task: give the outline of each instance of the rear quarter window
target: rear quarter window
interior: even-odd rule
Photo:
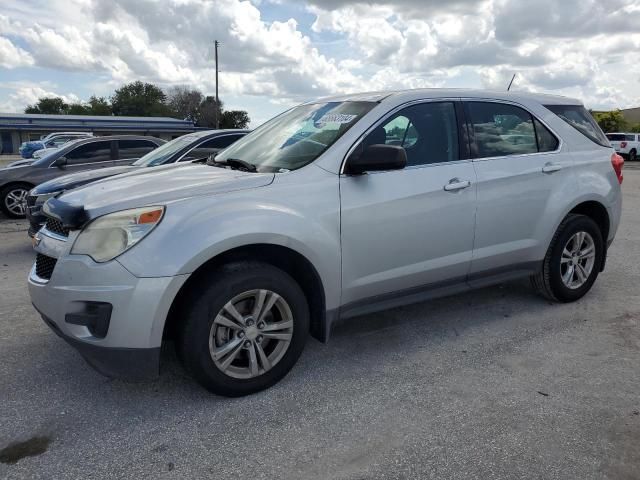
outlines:
[[[586,137],[593,142],[604,147],[610,147],[609,139],[604,134],[590,113],[581,105],[546,105],[544,106]]]

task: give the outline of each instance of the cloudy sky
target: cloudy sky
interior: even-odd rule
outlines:
[[[228,108],[247,109],[255,126],[290,105],[304,100],[335,93],[397,88],[444,87],[505,88],[513,72],[518,74],[514,88],[578,96],[591,108],[640,106],[640,2],[636,0],[375,0],[364,2],[353,0],[159,0],[3,0],[0,12],[0,111],[19,111],[42,95],[58,95],[70,100],[85,100],[91,95],[108,95],[124,82],[140,79],[164,86],[190,84],[209,94],[214,91],[213,39],[220,40],[220,96]]]

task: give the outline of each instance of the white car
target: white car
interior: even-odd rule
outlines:
[[[60,138],[55,138],[51,141],[49,141],[48,145],[52,145],[45,148],[33,152],[32,157],[34,159],[38,159],[42,158],[52,152],[58,150],[61,146],[66,145],[89,137],[70,138],[64,137],[58,137]]]
[[[607,133],[606,135],[615,151],[630,161],[635,161],[637,158],[637,154],[640,149],[640,134],[634,133]]]
[[[92,132],[74,132],[68,131],[66,132],[54,132],[40,138],[41,141],[45,142],[52,139],[59,137],[74,137],[78,138],[80,137],[85,138],[94,136]]]

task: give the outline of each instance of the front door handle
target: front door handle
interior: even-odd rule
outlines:
[[[461,190],[467,188],[471,186],[471,182],[468,180],[461,181],[461,180],[457,178],[454,178],[449,181],[449,183],[444,186],[444,190],[447,191],[456,191]]]
[[[545,164],[542,168],[542,172],[545,173],[552,173],[557,171],[562,170],[562,166],[558,164],[554,164],[550,162]]]

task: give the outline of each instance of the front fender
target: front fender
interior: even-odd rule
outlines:
[[[190,274],[211,259],[234,248],[258,244],[271,244],[290,248],[306,258],[316,269],[324,286],[327,309],[337,308],[340,297],[340,264],[339,205],[338,177],[315,167],[297,175],[292,172],[269,186],[226,194],[179,201],[167,205],[164,219],[150,235],[118,259],[131,273],[139,277],[154,277]]]

